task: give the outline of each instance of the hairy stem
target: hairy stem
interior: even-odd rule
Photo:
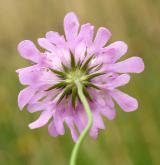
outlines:
[[[92,125],[93,120],[91,111],[87,100],[83,92],[81,83],[78,80],[76,83],[78,90],[78,94],[83,105],[86,112],[88,118],[88,122],[86,127],[80,136],[74,147],[72,151],[70,162],[70,165],[76,165],[76,162],[78,153],[80,146],[84,140],[84,139],[87,135]]]

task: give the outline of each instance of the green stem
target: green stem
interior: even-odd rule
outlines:
[[[88,122],[86,127],[80,136],[74,147],[72,151],[70,162],[70,165],[76,165],[76,162],[78,153],[80,146],[82,143],[84,139],[87,135],[92,125],[93,120],[91,111],[87,100],[83,92],[81,83],[78,80],[76,83],[78,90],[78,94],[83,105],[86,112],[88,118]]]

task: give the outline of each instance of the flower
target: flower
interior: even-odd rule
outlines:
[[[64,27],[65,37],[56,32],[51,31],[46,33],[45,38],[38,38],[38,44],[45,50],[41,53],[36,47],[33,42],[29,40],[25,40],[19,43],[18,50],[21,56],[34,64],[28,67],[17,70],[21,84],[28,86],[20,92],[18,98],[18,104],[21,111],[26,105],[28,110],[31,113],[40,111],[40,115],[37,120],[29,124],[29,128],[33,129],[41,127],[48,123],[49,123],[48,130],[50,135],[55,137],[59,135],[64,135],[65,131],[64,126],[64,122],[69,127],[73,139],[75,142],[86,126],[87,124],[87,117],[85,111],[77,93],[77,87],[75,83],[77,80],[80,81],[83,87],[83,91],[89,103],[93,117],[93,124],[89,134],[94,138],[97,137],[99,129],[106,129],[102,119],[102,115],[111,120],[115,118],[116,112],[114,102],[115,100],[124,111],[129,112],[136,110],[138,107],[138,103],[136,99],[128,95],[117,89],[118,87],[123,86],[129,82],[131,76],[127,73],[141,73],[144,69],[144,65],[143,60],[139,57],[132,57],[122,61],[118,61],[127,51],[127,45],[122,41],[117,41],[107,46],[105,46],[111,36],[111,32],[107,29],[100,26],[94,38],[94,26],[89,23],[84,24],[80,26],[77,16],[73,12],[69,12],[64,19]]]

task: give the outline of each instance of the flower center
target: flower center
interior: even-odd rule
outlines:
[[[75,83],[77,81],[82,81],[84,79],[85,75],[85,73],[84,73],[80,70],[77,68],[75,69],[77,70],[69,72],[66,76],[66,80],[65,81],[69,83]]]
[[[57,103],[59,103],[65,98],[71,97],[72,103],[73,108],[75,108],[77,99],[79,99],[77,86],[76,83],[77,82],[81,83],[83,90],[85,96],[91,101],[92,101],[92,97],[90,95],[88,91],[88,88],[92,88],[98,90],[100,90],[100,88],[92,82],[92,79],[101,75],[105,74],[104,72],[100,71],[102,64],[93,65],[92,67],[91,62],[93,60],[94,56],[95,55],[93,55],[89,57],[86,56],[83,60],[78,60],[78,62],[75,61],[75,57],[71,54],[69,66],[65,65],[62,62],[62,71],[51,69],[50,70],[60,78],[60,81],[49,88],[45,91],[49,91],[55,89],[61,89],[60,95],[58,100]]]

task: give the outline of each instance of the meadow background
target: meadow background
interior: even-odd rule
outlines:
[[[125,113],[117,106],[117,118],[111,122],[104,119],[107,127],[106,131],[102,131],[96,141],[88,137],[81,148],[78,160],[78,165],[160,165],[160,0],[57,0],[0,0],[0,165],[67,165],[72,148],[74,144],[72,140],[68,128],[64,137],[53,138],[48,135],[47,131],[47,127],[35,130],[29,130],[27,125],[37,117],[37,113],[33,115],[26,112],[26,108],[23,112],[20,112],[17,106],[17,96],[19,91],[23,88],[19,82],[15,70],[28,65],[28,63],[20,57],[16,49],[17,45],[21,40],[30,39],[36,42],[37,37],[43,37],[47,31],[54,30],[63,33],[63,17],[69,11],[73,11],[77,13],[81,23],[90,22],[97,28],[100,26],[108,27],[112,32],[113,36],[109,43],[119,40],[123,40],[129,44],[129,50],[125,57],[136,56],[141,56],[144,60],[146,67],[145,72],[139,75],[133,75],[131,83],[121,89],[139,100],[139,107],[138,111],[131,113]]]

